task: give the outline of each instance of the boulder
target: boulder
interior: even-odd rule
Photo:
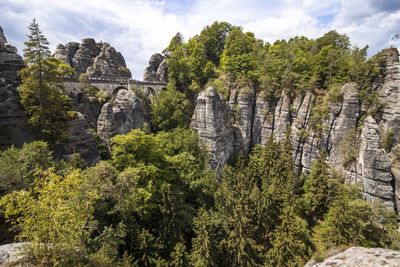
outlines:
[[[19,243],[15,243],[0,245],[0,266],[5,266],[3,267],[12,266],[16,266],[14,267],[23,266],[28,267],[32,266],[36,266],[34,264],[30,263],[29,264],[29,259],[24,255],[24,251],[25,247],[30,243],[27,242],[23,242]]]
[[[391,267],[400,266],[400,251],[398,251],[380,248],[351,247],[345,251],[330,257],[326,259],[321,263],[317,263],[313,261],[308,262],[304,267],[330,267],[334,266],[341,267],[352,267],[356,266],[369,267],[384,266]]]

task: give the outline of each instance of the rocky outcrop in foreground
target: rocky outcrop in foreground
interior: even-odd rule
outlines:
[[[320,263],[310,262],[305,265],[305,267],[326,267],[330,266],[345,267],[353,267],[357,266],[368,267],[373,267],[382,266],[393,267],[400,266],[400,251],[378,248],[352,247],[343,252],[325,259],[324,261]]]
[[[28,267],[30,266],[34,266],[34,264],[30,263],[29,262],[24,255],[23,251],[25,246],[29,243],[23,242],[21,243],[16,243],[1,245],[0,248],[0,266],[6,267],[11,266],[17,267],[20,266]]]
[[[76,77],[80,77],[80,74],[85,74],[90,77],[105,79],[127,79],[132,77],[131,72],[127,67],[124,58],[120,52],[118,52],[111,46],[107,43],[102,42],[98,43],[92,38],[87,38],[82,40],[82,43],[70,42],[64,45],[60,44],[57,46],[54,57],[62,60],[74,68]]]

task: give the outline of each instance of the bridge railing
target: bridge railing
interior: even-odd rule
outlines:
[[[132,84],[147,85],[166,85],[166,83],[153,81],[152,82],[142,81],[134,79],[117,79],[113,78],[95,77],[88,77],[87,80],[89,82],[108,83]],[[62,79],[64,79],[64,81],[76,82],[80,82],[78,78],[71,76],[66,76]]]

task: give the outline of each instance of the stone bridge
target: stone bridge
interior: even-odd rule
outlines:
[[[66,78],[63,83],[65,89],[68,93],[72,93],[77,94],[88,84],[97,88],[105,92],[110,96],[116,93],[119,89],[137,90],[141,90],[149,95],[153,95],[157,94],[162,90],[166,88],[166,83],[152,82],[141,81],[130,79],[113,79],[95,78],[91,77],[85,82],[80,82],[79,80]]]

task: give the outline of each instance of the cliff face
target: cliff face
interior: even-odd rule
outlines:
[[[149,61],[149,66],[145,69],[143,77],[143,80],[149,82],[159,82],[166,83],[167,81],[167,63],[166,58],[162,55],[158,53],[152,55]]]
[[[97,134],[104,142],[108,144],[110,138],[115,135],[120,134],[125,134],[133,129],[142,128],[145,122],[148,122],[146,114],[146,102],[140,97],[131,91],[125,90],[119,90],[114,98],[103,105],[101,111],[97,124]]]
[[[382,200],[386,206],[396,209],[400,194],[396,195],[400,190],[396,185],[400,184],[400,164],[396,163],[394,152],[386,151],[381,146],[381,140],[390,132],[393,145],[400,143],[400,92],[399,55],[397,50],[392,49],[387,51],[386,65],[382,81],[374,85],[374,89],[379,95],[383,110],[381,118],[374,118],[368,115],[359,95],[357,84],[353,83],[346,83],[340,90],[340,96],[325,102],[319,97],[310,92],[303,92],[294,97],[284,90],[279,99],[268,99],[248,88],[230,88],[230,96],[224,100],[214,88],[208,88],[198,96],[196,109],[192,119],[191,127],[197,130],[201,138],[206,144],[211,156],[210,165],[220,171],[226,162],[238,152],[248,153],[252,146],[258,144],[265,144],[271,136],[278,140],[283,140],[289,130],[293,151],[293,156],[296,169],[300,172],[308,172],[313,162],[323,150],[326,154],[326,159],[329,164],[342,173],[343,177],[349,182],[360,182],[362,186],[362,192],[367,199],[372,200],[377,198]],[[318,124],[314,121],[319,117]]]
[[[12,45],[8,44],[1,27],[0,28],[0,148],[4,148],[11,145],[22,146],[24,142],[28,142],[35,139],[37,133],[27,126],[28,119],[19,103],[17,88],[19,83],[18,74],[18,70],[24,67],[24,63],[22,57],[17,53],[17,49]]]
[[[126,66],[123,56],[107,43],[102,42],[98,43],[92,38],[87,38],[82,40],[81,44],[74,42],[70,42],[64,45],[61,44],[57,46],[54,57],[62,60],[74,68],[76,78],[81,74],[85,74],[89,77],[108,79],[124,79],[131,78],[131,72]]]
[[[40,137],[39,132],[31,128],[28,124],[28,118],[19,102],[19,96],[17,90],[19,84],[18,71],[24,67],[24,63],[22,57],[17,53],[17,49],[8,43],[4,35],[3,31],[0,26],[0,148],[2,149],[14,145],[18,147],[22,146],[26,142],[30,142]],[[55,155],[56,159],[68,157],[74,153],[79,153],[87,165],[91,165],[95,163],[100,159],[95,138],[90,131],[89,126],[83,115],[78,112],[76,118],[66,123],[66,130],[69,138],[62,144],[58,144],[55,150]]]

